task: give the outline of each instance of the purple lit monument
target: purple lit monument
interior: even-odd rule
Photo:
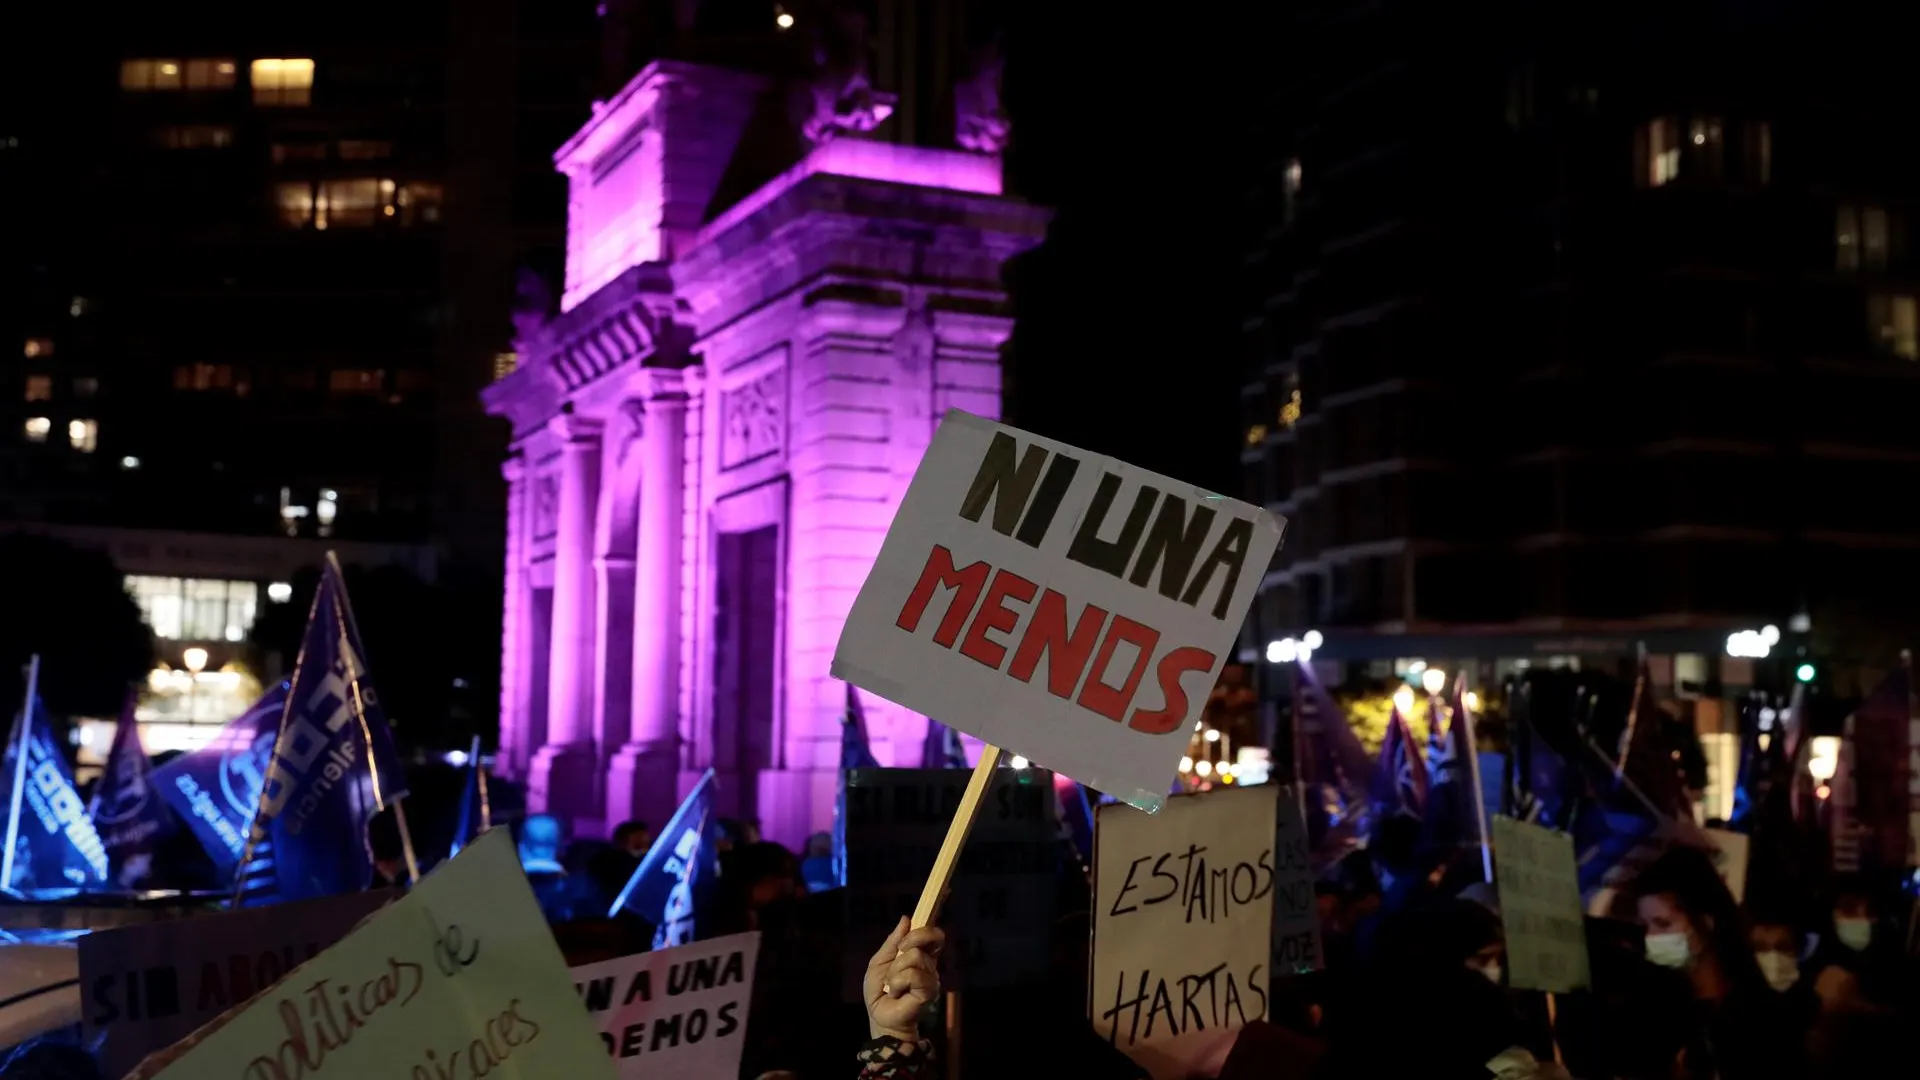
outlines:
[[[997,417],[1001,383],[998,350],[1010,331],[1000,266],[1041,239],[1047,214],[1002,194],[999,149],[1006,131],[993,94],[969,83],[956,120],[958,150],[886,142],[889,99],[861,83],[858,93],[811,92],[812,114],[789,125],[790,164],[738,199],[768,155],[765,116],[787,114],[788,92],[755,75],[662,61],[633,78],[555,157],[570,186],[566,284],[558,316],[521,318],[518,368],[484,392],[489,411],[511,421],[500,769],[527,780],[531,805],[593,830],[633,816],[660,824],[707,766],[717,770],[720,814],[761,818],[767,837],[793,846],[831,823],[844,686],[827,675],[842,623],[938,418],[949,406]],[[874,751],[883,763],[917,765],[926,719],[864,698]]]

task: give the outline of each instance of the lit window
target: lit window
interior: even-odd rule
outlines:
[[[1837,209],[1835,232],[1835,266],[1839,271],[1884,270],[1888,266],[1898,220],[1883,207],[1841,204]]]
[[[273,582],[268,587],[268,599],[275,603],[286,603],[292,599],[293,592],[291,584],[287,582]]]
[[[128,575],[124,584],[158,639],[178,641],[243,641],[255,624],[259,603],[259,585],[253,582]]]
[[[1283,428],[1291,427],[1300,420],[1302,409],[1302,403],[1301,392],[1297,389],[1293,389],[1290,394],[1288,400],[1281,406],[1278,417],[1280,424]]]
[[[96,377],[83,376],[74,378],[72,385],[73,395],[78,398],[91,398],[97,395],[100,383]]]
[[[28,417],[24,422],[23,429],[24,436],[27,441],[37,443],[45,443],[51,431],[51,419],[43,416]]]
[[[130,471],[139,469],[141,466],[141,460],[136,456],[129,455],[123,457],[120,462],[120,466],[122,470]]]
[[[1911,361],[1920,360],[1920,302],[1912,295],[1886,294],[1882,293],[1869,296],[1868,301],[1869,330],[1875,347],[1880,353]]]
[[[275,188],[275,204],[282,224],[294,228],[305,228],[313,223],[315,206],[314,189],[312,184],[303,181],[278,183]]]
[[[440,184],[413,181],[401,186],[393,196],[395,203],[386,210],[387,216],[394,216],[394,207],[398,208],[400,224],[407,225],[418,223],[431,224],[439,221],[443,192]],[[391,185],[391,181],[382,181],[387,185]]]
[[[494,358],[493,375],[495,380],[502,379],[513,373],[518,367],[519,358],[516,351],[497,352]]]
[[[27,358],[41,358],[53,356],[55,351],[54,343],[51,339],[39,338],[30,338],[25,341],[22,354]]]
[[[1303,179],[1303,171],[1301,161],[1297,158],[1288,160],[1283,173],[1283,218],[1285,223],[1291,223],[1297,217],[1299,200]]]
[[[80,318],[84,316],[91,310],[92,304],[88,298],[76,296],[71,301],[69,307],[69,315],[74,318]]]
[[[322,230],[331,226],[348,227],[366,227],[375,223],[383,206],[388,206],[393,196],[394,183],[390,180],[360,179],[338,179],[323,182],[314,214],[314,227]]]
[[[274,143],[271,148],[271,156],[274,163],[281,164],[290,161],[316,161],[325,160],[327,156],[327,143],[296,143],[290,144]]]
[[[1248,427],[1245,434],[1245,441],[1248,446],[1257,446],[1267,437],[1269,428],[1263,424],[1255,424]]]
[[[336,369],[329,373],[328,388],[333,393],[380,393],[384,388],[384,370],[348,369]]]
[[[189,90],[216,90],[231,89],[235,86],[237,66],[233,59],[188,59],[185,65],[185,88]]]
[[[156,144],[166,149],[182,150],[219,149],[231,147],[234,133],[230,127],[218,125],[173,125],[157,129],[154,136]]]
[[[68,436],[71,446],[82,453],[93,453],[97,447],[98,422],[90,419],[75,419],[68,423]]]
[[[393,143],[385,141],[363,140],[341,140],[338,144],[338,156],[340,160],[351,161],[379,160],[391,157],[393,153]]]
[[[49,401],[52,397],[52,377],[47,375],[28,375],[25,382],[25,401],[30,402]]]
[[[202,363],[177,366],[174,370],[173,384],[175,389],[192,391],[227,390],[233,387],[233,368],[229,365],[218,365]]]
[[[311,103],[315,65],[312,59],[257,59],[252,62],[250,72],[254,104],[264,106],[305,106]]]
[[[124,60],[121,65],[120,82],[122,89],[135,92],[180,90],[183,82],[183,63],[176,59],[158,59],[144,58]]]
[[[1648,186],[1661,186],[1677,179],[1680,169],[1681,153],[1677,121],[1671,118],[1658,118],[1648,123],[1643,131],[1646,142],[1648,169],[1646,180]]]

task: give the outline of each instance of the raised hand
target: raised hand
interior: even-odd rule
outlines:
[[[869,1017],[871,1037],[890,1036],[909,1043],[918,1040],[918,1017],[923,1008],[940,994],[938,957],[944,942],[944,932],[932,926],[910,931],[908,919],[904,915],[870,961],[863,979],[863,996]]]

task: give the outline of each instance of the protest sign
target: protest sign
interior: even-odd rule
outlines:
[[[1299,974],[1324,968],[1324,957],[1321,949],[1319,909],[1315,890],[1316,876],[1310,860],[1310,845],[1305,820],[1302,793],[1294,787],[1279,787],[1276,796],[1272,949],[1272,971],[1281,974]]]
[[[1051,772],[1035,769],[997,769],[961,854],[941,924],[950,939],[942,954],[942,983],[945,990],[976,989],[1043,980],[1049,967],[1061,845],[1057,833],[1057,802]],[[843,968],[852,1001],[874,945],[892,931],[900,915],[911,913],[972,773],[962,769],[857,769],[847,773],[846,857],[847,955]]]
[[[1193,728],[1231,651],[1245,611],[1281,537],[1283,521],[1268,511],[956,410],[948,411],[921,462],[838,640],[832,675],[1147,809],[1159,807]]]
[[[730,1077],[738,1075],[746,1034],[760,934],[745,933],[573,968],[572,975],[584,1006],[600,1029],[600,1038],[620,1077]]]
[[[244,1002],[346,935],[356,924],[398,894],[384,890],[250,910],[197,916],[98,931],[78,941],[80,981],[85,990],[82,1026],[88,1039],[99,1038],[102,1067],[109,1076],[122,1077],[147,1055],[175,1043],[234,1006]]]
[[[1496,878],[1506,936],[1508,982],[1517,989],[1565,992],[1590,986],[1589,963],[1584,918],[1571,838],[1563,833],[1495,815],[1493,825]]]
[[[1736,902],[1743,902],[1749,862],[1750,840],[1749,835],[1722,829],[1704,829],[1703,833],[1712,846],[1708,853],[1721,877]]]
[[[419,1080],[458,1080],[489,1075],[504,1080],[543,1080],[554,1077],[612,1080],[614,1071],[522,870],[509,832],[495,828],[442,866],[404,897],[386,906],[335,945],[304,964],[247,1004],[196,1033],[156,1071],[151,1059],[137,1072],[177,1080],[317,1080],[391,1076]]]
[[[1280,787],[1262,786],[1171,797],[1160,813],[1150,816],[1118,804],[1099,807],[1096,820],[1095,886],[1089,1016],[1095,1030],[1159,1079],[1190,1075],[1193,1054],[1215,1033],[1266,1017],[1276,870],[1274,845]]]

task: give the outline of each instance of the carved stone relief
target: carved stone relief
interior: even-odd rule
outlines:
[[[537,477],[534,486],[534,498],[533,535],[537,538],[548,538],[557,533],[558,479],[554,473],[546,472]]]
[[[786,373],[783,367],[723,392],[721,403],[721,468],[726,469],[781,451],[784,442]]]
[[[954,87],[955,117],[955,141],[964,149],[979,153],[1000,154],[1006,149],[1010,134],[1010,120],[1002,105],[1002,82],[1004,63],[998,44],[994,42],[979,50],[969,66],[968,72]]]

